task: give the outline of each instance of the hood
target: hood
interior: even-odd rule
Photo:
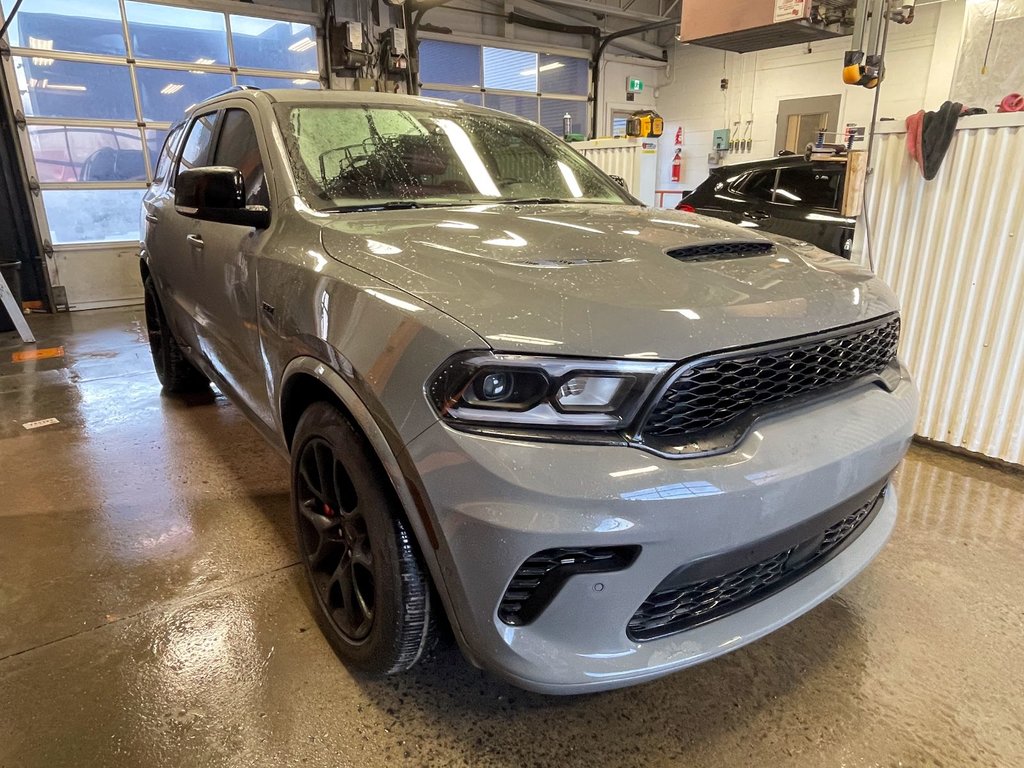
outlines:
[[[323,246],[333,258],[370,274],[430,304],[465,324],[499,351],[606,357],[637,357],[675,360],[724,348],[761,343],[870,319],[897,308],[893,294],[867,271],[814,248],[780,244],[720,220],[672,211],[609,205],[500,205],[339,214],[321,229]],[[687,258],[695,247],[724,241],[776,245],[773,253],[727,254]]]

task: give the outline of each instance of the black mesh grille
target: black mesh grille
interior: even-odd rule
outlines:
[[[776,252],[775,246],[769,242],[723,242],[715,242],[692,245],[666,251],[667,255],[677,260],[691,262],[701,262],[723,260],[760,255],[770,255]]]
[[[555,548],[538,552],[526,560],[515,573],[499,605],[498,616],[506,624],[521,625],[530,623],[544,610],[568,579],[574,574],[608,572],[624,569],[634,562],[641,549],[637,545],[598,548]]]
[[[825,530],[823,535],[789,548],[750,566],[691,584],[655,591],[646,599],[628,623],[627,634],[634,641],[650,640],[685,630],[731,613],[777,592],[826,561],[870,515],[885,491]]]
[[[753,351],[701,361],[682,370],[650,413],[642,430],[643,437],[698,437],[717,431],[727,431],[763,408],[870,374],[882,372],[896,355],[900,324],[899,317],[891,317],[878,324],[839,335],[808,340],[788,346],[762,351]]]

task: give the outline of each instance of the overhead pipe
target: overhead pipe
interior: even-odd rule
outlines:
[[[677,21],[673,19],[668,19],[657,22],[652,22],[642,25],[617,31],[601,38],[592,60],[592,84],[594,103],[591,120],[591,138],[597,138],[599,92],[600,78],[600,66],[603,55],[609,44],[620,38],[639,34],[667,27],[677,25]]]

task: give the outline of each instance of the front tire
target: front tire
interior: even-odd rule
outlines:
[[[146,277],[144,284],[144,299],[147,330],[151,353],[158,379],[165,390],[172,393],[192,393],[202,391],[208,387],[210,381],[196,368],[186,358],[167,323],[152,277]]]
[[[292,445],[292,506],[297,528],[300,555],[312,590],[317,621],[339,657],[358,671],[374,676],[394,675],[413,666],[427,648],[432,636],[430,585],[392,489],[367,440],[336,407],[324,402],[311,404],[298,423]]]

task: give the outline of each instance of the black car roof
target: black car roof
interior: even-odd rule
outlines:
[[[794,154],[774,157],[762,160],[727,165],[714,168],[713,172],[719,175],[734,175],[754,170],[763,170],[800,165],[811,164],[803,156]]]

